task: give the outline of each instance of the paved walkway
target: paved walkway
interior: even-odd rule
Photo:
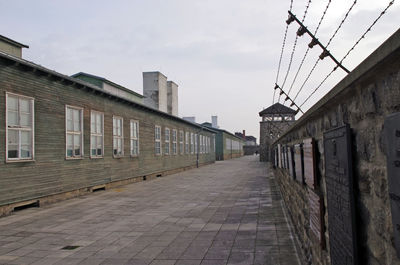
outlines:
[[[291,233],[284,214],[278,189],[273,179],[269,176],[265,165],[257,161],[258,157],[243,157],[243,158],[220,162],[211,165],[150,181],[132,184],[116,189],[94,193],[90,195],[58,203],[45,207],[28,209],[0,219],[0,264],[113,264],[190,265],[207,264],[211,265],[228,264],[299,264]],[[73,245],[78,248],[67,250],[62,248]]]

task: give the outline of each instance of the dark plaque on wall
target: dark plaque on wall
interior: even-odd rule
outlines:
[[[281,168],[282,166],[282,158],[281,151],[282,153],[281,149],[281,145],[279,144],[278,144],[278,167]]]
[[[302,179],[304,178],[303,173],[303,159],[302,148],[302,144],[296,144],[294,147],[294,156],[295,172],[296,180],[299,182],[303,184],[304,180]]]
[[[394,240],[395,246],[397,253],[397,255],[400,259],[400,113],[396,113],[389,116],[385,119],[384,127],[386,143],[387,166],[388,180],[388,189],[391,207],[392,220],[394,235]]]
[[[314,189],[317,187],[316,170],[315,148],[315,141],[312,139],[314,138],[311,138],[303,140],[303,153],[304,159],[303,157],[304,163],[304,179],[306,184],[310,187]]]
[[[318,240],[321,246],[323,247],[324,245],[323,234],[324,236],[323,229],[323,206],[321,197],[315,192],[311,189],[308,189],[309,209],[309,215],[310,229],[311,231]]]
[[[288,164],[289,172],[290,176],[291,176],[295,179],[294,161],[293,151],[293,147],[289,146],[287,147],[288,159]]]
[[[354,198],[352,167],[351,140],[350,127],[347,125],[325,132],[324,135],[324,142],[325,168],[327,195],[328,209],[329,237],[331,265],[350,265],[357,264],[357,255],[356,236],[355,221]]]
[[[283,146],[282,149],[282,157],[283,165],[283,169],[286,169],[286,164],[287,166],[286,159],[286,146]]]

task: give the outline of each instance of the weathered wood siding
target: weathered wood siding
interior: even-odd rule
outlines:
[[[0,59],[0,206],[13,203],[92,186],[135,177],[148,175],[196,165],[196,154],[180,154],[179,145],[179,130],[199,133],[201,129],[186,122],[130,105],[123,100],[119,102],[111,97],[107,97],[92,92],[88,89],[82,88],[40,72],[34,72],[24,66],[10,65],[7,60]],[[9,92],[34,98],[35,132],[35,161],[27,162],[6,162],[5,147],[6,143],[5,98],[6,92]],[[65,158],[66,133],[65,128],[65,105],[84,107],[84,155],[83,159],[69,160]],[[90,110],[104,112],[104,158],[90,159]],[[162,127],[162,150],[164,145],[164,128],[176,129],[178,154],[155,156],[154,133],[155,124]],[[112,149],[113,144],[112,129],[112,115],[123,117],[124,157],[120,158],[113,158]],[[139,143],[140,153],[138,157],[130,157],[130,119],[139,120]],[[209,154],[199,154],[199,164],[215,162],[215,154],[211,145]],[[212,138],[212,133],[203,129],[202,134]],[[172,134],[171,136],[171,153],[172,151]]]

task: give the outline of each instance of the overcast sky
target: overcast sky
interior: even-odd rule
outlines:
[[[196,122],[210,121],[210,115],[218,115],[220,127],[232,132],[246,130],[246,134],[259,138],[259,111],[272,104],[272,96],[290,1],[264,0],[128,0],[100,1],[0,0],[0,34],[30,46],[23,54],[24,58],[69,76],[80,71],[101,76],[142,94],[142,71],[160,71],[179,85],[179,116],[196,116]],[[349,49],[388,4],[389,0],[359,0],[329,47],[332,54],[340,60]],[[343,63],[350,70],[355,67],[398,29],[400,24],[400,9],[397,1]],[[326,44],[354,0],[333,0],[317,35],[322,43]],[[333,67],[332,61],[327,58],[321,62],[300,94],[296,103],[301,104],[304,100]],[[298,39],[291,68],[284,89],[288,90],[310,40],[306,35]],[[282,86],[298,26],[292,23],[289,28],[278,84]],[[304,23],[313,32],[328,1],[312,1]],[[318,47],[310,51],[303,68],[293,86],[291,95],[297,92],[321,51]],[[305,111],[346,75],[338,69],[304,106]],[[294,0],[293,12],[297,17],[302,18],[308,0]]]

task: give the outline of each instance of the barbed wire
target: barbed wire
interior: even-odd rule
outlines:
[[[285,84],[290,71],[293,60],[294,54],[296,50],[297,43],[299,35],[297,33],[296,36],[292,50],[291,56],[289,62],[288,68],[283,82],[282,85],[282,87],[283,89]],[[308,0],[306,8],[301,21],[303,23],[305,19],[308,12],[309,7],[312,1],[313,0]],[[281,95],[279,95],[278,100],[279,103],[280,101]]]
[[[391,0],[388,5],[373,22],[368,28],[356,42],[348,51],[345,55],[341,60],[340,62],[341,64],[354,49],[366,35],[383,15],[384,15],[389,8],[393,5],[394,1],[395,0]],[[303,102],[300,106],[301,107],[306,103],[325,82],[332,74],[338,67],[339,66],[335,66],[331,72],[326,76],[314,90]]]
[[[281,64],[284,50],[286,43],[288,28],[289,28],[289,24],[287,24],[286,27],[284,35],[283,42],[281,50],[280,58],[279,60],[277,73],[276,78],[276,82],[274,83],[277,83],[279,77]],[[274,89],[273,99],[272,104],[274,104],[275,98],[275,96],[276,90]],[[293,0],[291,0],[290,6],[289,10],[291,11],[293,6]]]
[[[289,91],[288,90],[288,95],[289,95],[292,89],[295,82],[296,81],[300,71],[301,70],[307,56],[309,51],[312,48],[308,47],[296,73],[292,83],[291,84]],[[319,22],[314,32],[314,35],[316,35],[326,14],[329,7],[331,3],[331,0],[328,0],[327,6],[326,6],[322,16],[321,17]],[[286,101],[285,102],[286,104]]]
[[[325,47],[326,50],[338,32],[342,27],[347,18],[357,2],[357,0],[354,0],[354,1],[350,7],[345,14],[339,25],[329,40],[326,46]],[[319,56],[314,64],[314,65],[309,73],[298,91],[295,96],[293,100],[296,100],[298,96],[303,89],[305,85],[308,81],[315,69],[321,59]]]

